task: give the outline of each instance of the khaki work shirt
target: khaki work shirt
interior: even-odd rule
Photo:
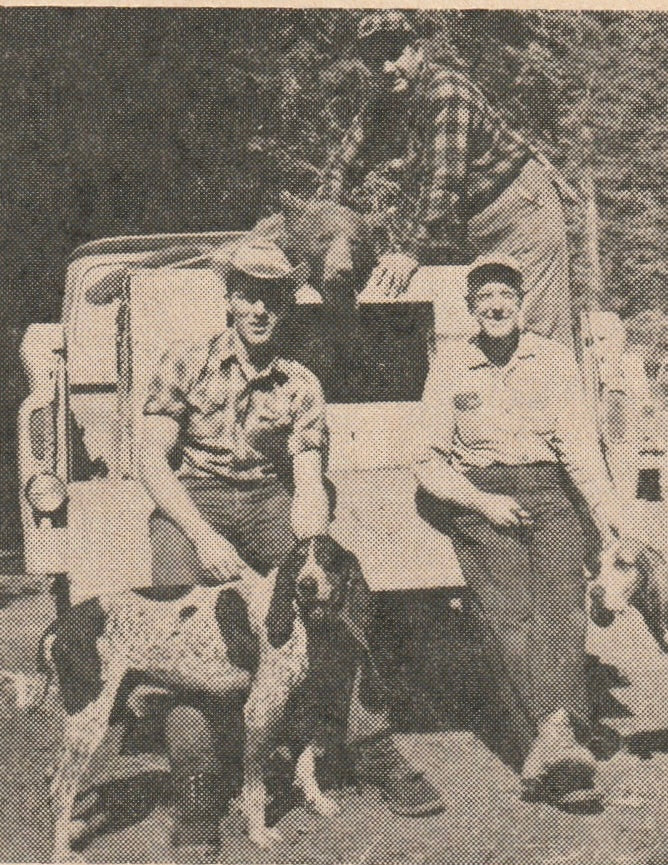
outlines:
[[[281,469],[292,468],[288,459],[308,450],[321,449],[325,446],[325,403],[319,381],[308,369],[295,361],[275,357],[265,369],[256,374],[243,367],[238,358],[235,332],[230,330],[202,344],[178,343],[165,353],[150,386],[143,414],[169,416],[180,422],[183,439],[183,463],[179,473],[183,476],[217,475],[238,480],[257,480],[278,475]]]
[[[429,459],[435,455],[445,460],[455,471],[462,472],[473,466],[482,467],[497,463],[513,465],[546,462],[561,462],[591,509],[595,511],[610,500],[611,488],[600,451],[592,413],[585,400],[580,372],[572,352],[562,344],[526,331],[521,334],[516,352],[506,366],[496,367],[477,346],[476,339],[450,341],[441,348],[432,363],[423,394],[420,459]]]

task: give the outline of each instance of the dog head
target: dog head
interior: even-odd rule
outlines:
[[[590,589],[590,616],[595,624],[604,627],[611,625],[617,615],[633,607],[640,612],[650,632],[662,650],[667,651],[666,631],[668,627],[668,565],[663,555],[653,547],[633,539],[623,541],[607,550],[601,558],[601,568],[599,576]]]
[[[363,633],[371,613],[371,594],[364,580],[357,558],[328,535],[318,535],[298,542],[289,555],[279,567],[276,578],[276,585],[267,617],[266,623],[269,639],[274,648],[283,645],[291,635],[297,613],[308,629],[325,628],[334,622],[342,620]]]

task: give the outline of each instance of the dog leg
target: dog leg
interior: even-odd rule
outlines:
[[[107,681],[99,697],[79,713],[65,717],[64,740],[50,785],[50,797],[55,826],[54,851],[53,861],[58,862],[74,861],[78,858],[71,849],[71,834],[74,828],[80,828],[81,821],[72,822],[73,807],[80,780],[85,772],[92,756],[101,743],[108,726],[108,721],[118,687],[122,678],[122,674]]]
[[[278,829],[266,827],[266,791],[263,772],[272,730],[281,718],[287,699],[288,687],[281,687],[281,683],[266,676],[255,680],[244,708],[245,724],[244,783],[241,798],[241,806],[247,821],[249,838],[254,843],[260,847],[266,847],[283,839]]]
[[[315,749],[313,745],[308,745],[301,754],[296,764],[294,786],[302,790],[306,802],[310,804],[318,814],[325,816],[332,816],[340,811],[338,803],[332,798],[322,792],[317,781],[315,773]]]

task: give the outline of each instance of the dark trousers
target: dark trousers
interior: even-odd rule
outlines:
[[[254,482],[235,482],[222,478],[196,477],[183,477],[181,481],[204,519],[219,533],[232,543],[243,560],[256,570],[265,575],[289,553],[295,542],[290,523],[291,494],[284,484],[277,479]],[[154,585],[191,584],[207,582],[211,579],[200,563],[193,544],[170,518],[157,509],[148,520],[152,552],[152,577]]]
[[[588,723],[591,719],[591,706],[585,670],[585,609],[584,538],[581,523],[567,493],[561,466],[547,464],[511,466],[499,464],[469,471],[468,478],[482,491],[513,496],[533,517],[532,527],[498,528],[476,511],[454,507],[420,493],[419,508],[428,521],[451,536],[465,579],[473,591],[489,661],[497,682],[499,701],[518,718],[515,730],[522,751],[528,751],[538,721],[562,707]]]

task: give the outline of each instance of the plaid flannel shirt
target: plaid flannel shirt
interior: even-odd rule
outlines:
[[[175,343],[163,356],[149,386],[143,414],[169,416],[180,424],[183,462],[179,474],[183,476],[222,476],[236,480],[253,481],[275,476],[291,464],[287,461],[307,450],[326,450],[327,438],[324,395],[316,376],[296,361],[275,357],[263,371],[251,372],[239,362],[237,337],[232,329],[209,340],[195,343],[187,341]]]
[[[404,212],[404,230],[400,232],[394,249],[410,252],[420,259],[428,259],[430,251],[435,249],[445,254],[448,260],[460,260],[465,253],[468,220],[492,202],[512,183],[531,156],[528,147],[514,136],[507,124],[470,80],[461,74],[435,64],[425,64],[416,85],[408,120],[412,128],[412,143],[406,169],[413,177],[404,177],[402,185],[416,194],[412,198],[404,193],[397,209]],[[365,142],[367,119],[373,107],[369,104],[354,120],[325,169],[318,197],[346,200],[351,175],[357,171]]]

